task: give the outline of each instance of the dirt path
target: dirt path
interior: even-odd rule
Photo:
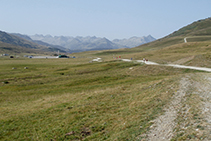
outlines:
[[[165,64],[167,65],[160,64],[150,61],[136,60],[134,60],[134,61],[147,64],[148,65],[157,65],[166,66],[178,68],[190,69],[203,71],[210,72],[211,72],[211,68],[199,67],[191,66],[187,66],[175,64]],[[126,59],[122,59],[122,61],[124,61],[129,62],[133,60]]]
[[[201,140],[206,141],[211,140],[211,74],[207,73],[191,74],[187,75],[180,80],[180,84],[179,89],[172,98],[172,100],[164,109],[165,113],[154,120],[149,132],[148,132],[146,140],[153,141],[168,141],[172,139],[177,140]]]
[[[182,140],[191,140],[196,141],[200,140],[207,141],[211,141],[211,73],[193,73],[191,74],[187,74],[185,77],[181,78],[179,88],[177,92],[175,92],[170,103],[166,105],[164,109],[165,113],[152,121],[150,121],[154,124],[150,127],[150,131],[144,135],[139,135],[144,138],[142,140],[157,141]],[[169,66],[179,68],[192,69],[204,71],[211,72],[211,68],[206,68],[189,66],[169,64],[162,66]],[[147,63],[141,60],[135,60],[138,62],[145,63],[149,65],[161,65],[156,63],[152,62]],[[131,61],[126,59],[122,61]]]
[[[180,82],[180,87],[179,91],[177,91],[173,97],[171,103],[164,109],[166,114],[162,115],[153,121],[155,123],[151,126],[151,130],[149,134],[148,135],[148,140],[153,141],[170,140],[173,136],[173,129],[174,129],[176,124],[174,120],[177,118],[178,110],[179,109],[180,109],[182,105],[181,106],[181,101],[184,97],[188,88],[190,83],[189,82],[188,78],[184,77],[186,78],[182,78]]]

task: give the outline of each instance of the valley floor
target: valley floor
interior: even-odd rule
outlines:
[[[203,74],[199,73],[197,74],[189,74],[182,78],[180,82],[179,90],[175,92],[175,93],[170,103],[166,105],[164,109],[165,113],[154,120],[149,132],[146,134],[139,136],[142,140],[158,141],[167,140],[211,140],[211,100],[211,74],[207,73]]]

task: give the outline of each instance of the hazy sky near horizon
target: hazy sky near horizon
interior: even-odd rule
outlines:
[[[134,36],[146,36],[150,34],[157,39],[165,36],[195,21],[211,17],[211,0],[0,0],[1,7],[0,10],[0,30],[10,33],[18,33],[30,35],[39,34],[57,36],[90,36],[105,37],[111,40],[116,38],[120,39],[127,38]]]

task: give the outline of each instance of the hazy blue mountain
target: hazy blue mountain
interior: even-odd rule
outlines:
[[[141,37],[137,37],[135,36],[128,39],[115,39],[111,42],[118,44],[129,47],[132,48],[130,47],[135,47],[140,45],[143,44],[154,41],[155,40],[156,40],[155,38],[150,35],[146,36],[145,38],[145,36]]]
[[[94,36],[81,37],[81,36],[74,37],[66,36],[54,36],[54,37],[50,35],[43,36],[45,35],[41,35],[35,34],[37,35],[30,35],[31,39],[35,40],[39,40],[45,42],[49,44],[58,45],[64,47],[73,51],[79,51],[98,50],[115,49],[122,48],[126,48],[139,46],[139,45],[150,42],[155,40],[155,38],[154,38],[150,35],[146,37],[132,37],[129,39],[116,39],[112,41],[111,41],[106,38],[102,38]]]
[[[36,35],[29,36],[34,40],[40,40],[47,43],[57,45],[62,46],[73,51],[80,51],[97,50],[115,49],[122,48],[126,48],[127,46],[116,44],[105,38],[101,38],[93,36],[94,37],[89,36],[85,37],[77,36],[78,37],[60,36],[54,36],[47,35],[45,36],[36,34]]]

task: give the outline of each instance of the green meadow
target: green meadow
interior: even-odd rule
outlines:
[[[21,58],[15,59],[0,58],[0,102],[0,140],[97,140],[134,140],[140,135],[147,132],[152,123],[150,121],[162,113],[162,108],[169,101],[176,90],[177,90],[179,78],[188,73],[197,72],[192,70],[176,69],[171,67],[155,66],[150,66],[134,62],[124,62],[120,60],[105,58],[103,62],[97,62],[89,63],[90,58],[84,57],[85,58],[65,59],[37,59]]]

